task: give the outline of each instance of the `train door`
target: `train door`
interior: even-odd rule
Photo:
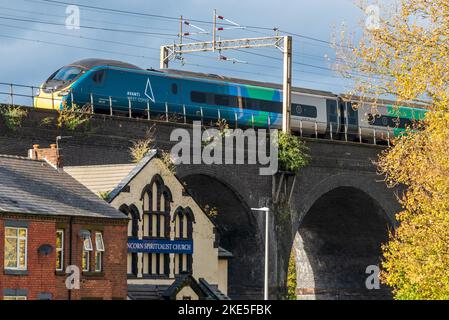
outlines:
[[[336,100],[327,99],[326,102],[327,114],[328,132],[331,132],[333,136],[334,136],[340,132],[341,122],[340,111],[339,106],[339,102],[340,101]]]
[[[358,125],[358,109],[354,107],[352,102],[345,102],[344,105],[344,114],[345,124],[348,136],[349,135],[357,135],[358,133],[359,126]]]
[[[105,86],[106,70],[99,70],[94,72],[91,77],[91,94],[90,101],[95,111],[101,111],[109,109],[109,98],[105,91]]]
[[[182,92],[182,82],[180,79],[167,77],[164,82],[166,87],[166,93],[167,91],[166,100],[167,104],[166,109],[168,110],[169,116],[172,120],[181,120],[184,116],[185,111],[185,107],[183,103]]]

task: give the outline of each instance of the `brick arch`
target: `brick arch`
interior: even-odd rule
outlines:
[[[366,174],[360,173],[356,175],[347,173],[340,173],[329,175],[314,183],[313,186],[301,194],[301,198],[299,202],[299,207],[297,220],[293,223],[293,228],[295,231],[313,205],[324,195],[335,189],[342,187],[346,187],[361,191],[369,198],[373,200],[385,213],[388,220],[392,225],[396,225],[395,214],[398,212],[399,208],[397,201],[392,192],[386,192],[385,183],[376,181],[376,175],[371,173]]]
[[[371,265],[379,265],[381,257],[381,245],[388,240],[388,232],[394,223],[386,210],[389,206],[378,201],[370,194],[365,191],[372,186],[356,187],[350,183],[340,184],[342,180],[335,178],[322,181],[320,191],[307,198],[303,206],[304,214],[300,215],[293,247],[296,256],[297,274],[297,294],[300,299],[387,299],[391,297],[389,289],[383,286],[378,290],[366,290],[365,281],[367,276],[365,272],[367,267]]]
[[[263,269],[258,267],[263,256],[263,245],[260,237],[259,226],[256,218],[246,203],[244,199],[228,181],[224,181],[216,176],[202,172],[200,173],[191,171],[187,174],[185,173],[181,176],[181,180],[186,183],[186,188],[201,207],[216,207],[218,211],[218,215],[212,219],[216,226],[219,238],[219,245],[225,249],[232,252],[235,257],[229,261],[229,285],[228,293],[231,298],[238,299],[253,299],[262,297],[263,285]]]

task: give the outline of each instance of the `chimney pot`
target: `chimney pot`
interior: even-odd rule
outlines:
[[[33,147],[34,151],[35,150],[39,149],[39,144],[34,144]]]
[[[57,145],[55,144],[50,144],[50,148],[52,149],[56,149]]]

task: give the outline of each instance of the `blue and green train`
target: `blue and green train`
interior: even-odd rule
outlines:
[[[281,128],[282,119],[282,87],[278,84],[259,82],[213,75],[176,70],[145,70],[134,65],[118,61],[99,59],[85,59],[63,67],[52,74],[40,88],[34,102],[36,108],[59,109],[66,105],[90,105],[97,113],[130,114],[145,117],[152,115],[174,115],[191,120],[216,121],[224,118],[228,123],[243,127]],[[291,130],[306,135],[338,135],[345,134],[369,139],[374,137],[384,139],[388,136],[397,136],[416,120],[423,119],[426,110],[418,107],[394,107],[392,102],[383,102],[373,107],[370,103],[344,99],[341,95],[330,92],[293,87],[292,94]]]

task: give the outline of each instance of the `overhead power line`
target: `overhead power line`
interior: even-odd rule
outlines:
[[[105,31],[118,32],[148,35],[154,35],[177,37],[177,34],[160,33],[154,32],[149,32],[137,30],[116,29],[110,28],[92,26],[86,25],[84,25],[80,27],[82,28]],[[0,19],[7,20],[25,22],[39,23],[43,24],[59,26],[65,26],[65,24],[61,23],[52,22],[39,20],[30,19],[14,18],[10,17],[0,16]]]

